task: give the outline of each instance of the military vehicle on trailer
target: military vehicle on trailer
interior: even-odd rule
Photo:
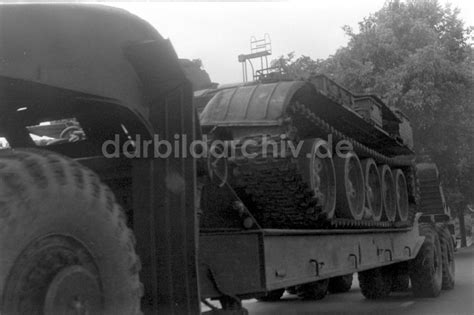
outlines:
[[[122,314],[154,313],[177,314],[201,312],[201,301],[211,307],[210,313],[245,313],[240,300],[255,297],[265,300],[279,299],[286,287],[306,299],[317,299],[347,287],[347,275],[358,272],[362,293],[369,299],[384,297],[399,287],[406,288],[409,277],[414,295],[433,297],[454,285],[454,262],[444,225],[431,215],[420,223],[418,211],[439,206],[435,195],[439,182],[428,174],[433,166],[415,166],[408,121],[373,95],[355,95],[323,75],[301,81],[255,82],[209,91],[199,119],[193,106],[193,90],[169,41],[162,38],[149,24],[122,10],[102,6],[62,5],[9,5],[0,7],[0,135],[7,148],[0,151],[0,308],[1,314],[75,313]],[[151,145],[157,139],[174,144],[170,148],[180,150],[191,140],[209,141],[209,151],[222,154],[198,154],[170,154],[165,157]],[[221,310],[209,303],[207,299],[219,299]],[[223,154],[231,146],[235,154]]]

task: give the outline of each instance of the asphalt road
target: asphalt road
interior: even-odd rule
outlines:
[[[254,300],[244,301],[244,307],[252,314],[266,315],[275,314],[353,314],[414,315],[427,314],[432,315],[436,314],[449,315],[474,315],[474,245],[468,248],[459,249],[456,255],[456,287],[450,291],[443,291],[437,299],[423,299],[415,298],[409,293],[401,293],[393,294],[388,298],[382,300],[372,301],[366,300],[362,295],[358,286],[356,274],[352,289],[348,293],[333,295],[328,295],[325,299],[318,301],[301,301],[290,295],[285,295],[280,302],[258,302]]]

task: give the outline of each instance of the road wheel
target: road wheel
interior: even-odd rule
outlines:
[[[360,220],[363,218],[365,211],[364,207],[365,203],[365,190],[364,175],[360,161],[355,152],[349,152],[345,158],[335,156],[336,182],[337,189],[336,204],[336,216],[340,218],[347,218],[356,220]]]
[[[410,262],[410,278],[414,295],[418,297],[437,297],[440,293],[442,286],[442,256],[439,238],[434,225],[427,223],[422,223],[419,225],[420,235],[425,237],[424,242],[416,258]]]
[[[297,286],[296,288],[297,294],[300,298],[307,300],[319,300],[323,299],[326,295],[328,289],[329,279],[324,279],[326,280],[322,280],[318,281]]]
[[[359,284],[361,289],[362,294],[368,299],[374,299],[385,298],[390,294],[392,285],[392,278],[393,276],[391,267],[382,267],[363,271],[358,273]]]
[[[397,214],[397,218],[403,222],[408,220],[409,213],[409,209],[408,194],[407,185],[404,173],[401,169],[397,169],[393,171],[395,190]]]
[[[336,184],[334,163],[330,151],[331,149],[326,141],[319,139],[308,139],[304,141],[302,149],[303,154],[300,155],[299,164],[304,179],[309,185],[314,195],[314,198],[317,200],[316,207],[321,209],[324,216],[328,219],[330,219],[334,216],[336,203]],[[308,156],[312,157],[308,160]]]
[[[278,290],[273,290],[266,293],[266,295],[262,296],[257,298],[257,300],[266,302],[273,301],[277,301],[281,298],[285,291],[285,289],[276,289]]]
[[[454,247],[452,239],[451,234],[448,228],[445,224],[437,225],[437,229],[440,240],[441,251],[442,255],[442,289],[446,290],[450,290],[454,288],[455,280],[455,270],[454,251]]]
[[[396,218],[397,213],[396,196],[394,179],[390,167],[387,165],[382,165],[378,167],[381,178],[382,186],[382,193],[383,207],[382,220],[387,221],[394,222]]]
[[[353,278],[353,274],[347,274],[349,275],[340,276],[332,278],[329,280],[328,291],[331,293],[343,293],[347,292],[351,289]]]
[[[64,314],[68,313],[86,314],[136,314],[140,312],[140,300],[143,290],[139,280],[140,262],[134,250],[134,239],[131,231],[127,228],[125,218],[111,191],[101,183],[94,173],[73,161],[53,153],[27,149],[0,151],[0,311],[5,314]]]

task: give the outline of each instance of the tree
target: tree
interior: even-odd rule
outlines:
[[[179,59],[180,64],[187,78],[191,81],[194,91],[217,87],[217,83],[212,82],[208,73],[203,69],[203,65],[201,59],[195,59],[191,60],[187,59]]]
[[[435,0],[409,0],[405,1],[393,0],[385,4],[382,9],[361,21],[357,32],[347,26],[342,27],[349,38],[348,47],[341,48],[332,56],[325,60],[313,60],[305,55],[296,59],[293,53],[276,61],[283,64],[285,71],[294,77],[304,77],[311,73],[325,73],[354,92],[359,93],[374,93],[380,95],[388,105],[398,107],[410,117],[414,131],[417,156],[428,156],[439,165],[449,203],[464,208],[467,203],[474,203],[474,147],[473,60],[473,53],[469,43],[471,29],[465,27],[462,20],[458,17],[459,11],[448,6],[443,7]]]

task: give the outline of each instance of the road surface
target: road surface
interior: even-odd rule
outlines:
[[[356,274],[354,278],[353,288],[347,293],[327,296],[323,301],[301,301],[290,295],[285,295],[280,302],[258,302],[254,300],[244,301],[244,305],[251,315],[296,314],[353,314],[414,315],[428,314],[457,315],[474,315],[474,245],[468,248],[460,249],[456,254],[456,287],[450,291],[443,291],[437,299],[423,299],[415,298],[409,293],[402,293],[392,294],[389,298],[375,301],[366,300],[362,295],[358,286]]]

